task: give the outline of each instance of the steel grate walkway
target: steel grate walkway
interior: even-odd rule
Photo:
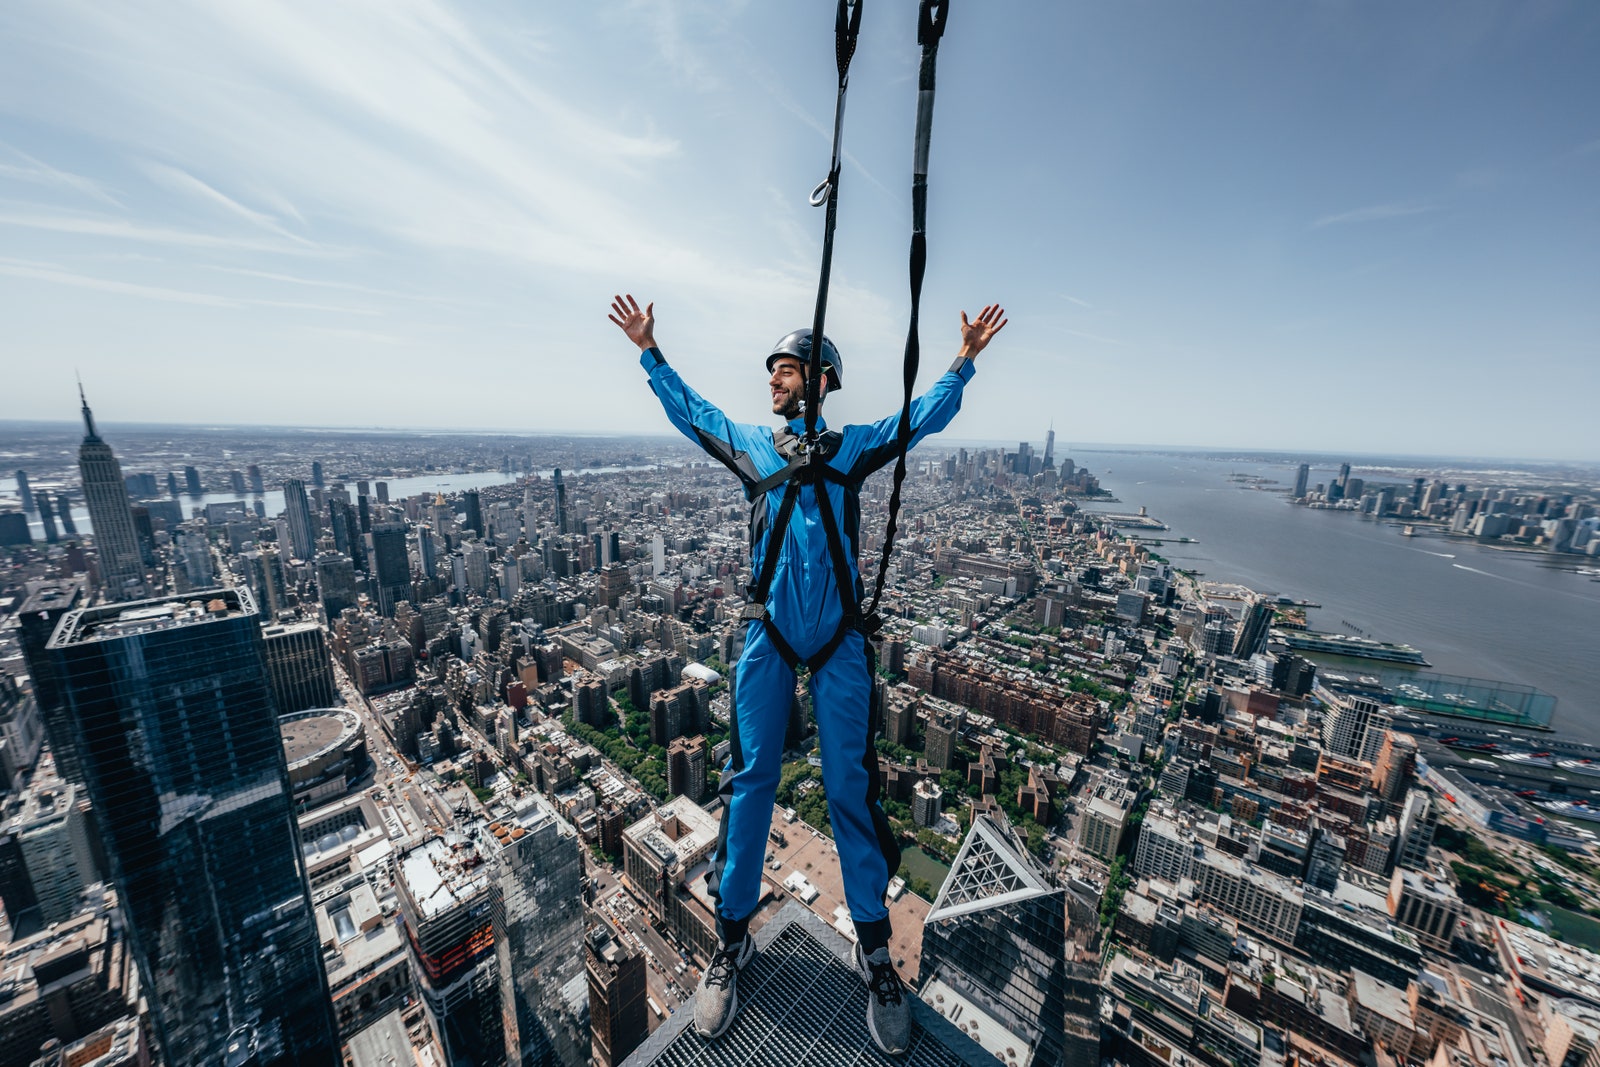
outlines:
[[[852,1064],[879,1064],[900,1067],[944,1067],[995,1062],[982,1049],[913,995],[912,1005],[918,1032],[906,1056],[886,1057],[872,1044],[864,1019],[867,990],[849,961],[852,946],[810,912],[791,902],[757,936],[759,952],[738,978],[741,1004],[737,1019],[728,1032],[714,1042],[706,1042],[692,1031],[692,1001],[684,1003],[626,1062],[626,1067],[729,1067],[767,1064],[785,1067],[835,1067]]]

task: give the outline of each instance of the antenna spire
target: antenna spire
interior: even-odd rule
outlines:
[[[77,374],[77,381],[80,397],[82,414],[86,428],[87,437],[94,440],[98,437],[90,408],[87,402],[80,374]]]

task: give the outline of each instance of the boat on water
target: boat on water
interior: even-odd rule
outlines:
[[[1272,636],[1294,650],[1423,666],[1431,666],[1419,650],[1412,646],[1378,641],[1370,638],[1337,633],[1273,629]]]
[[[1593,822],[1600,822],[1600,809],[1590,807],[1586,802],[1579,800],[1557,801],[1541,803],[1536,806],[1557,815]]]
[[[1559,763],[1553,753],[1547,752],[1518,752],[1505,754],[1502,758],[1505,762],[1528,766],[1554,768]]]
[[[1414,537],[1418,535],[1414,526],[1415,525],[1407,524],[1403,526],[1401,533],[1403,537]]]
[[[1600,777],[1600,763],[1586,758],[1577,758],[1575,759],[1567,759],[1558,761],[1556,765],[1559,769],[1589,776]]]

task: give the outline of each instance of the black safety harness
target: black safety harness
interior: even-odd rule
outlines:
[[[786,463],[781,469],[759,480],[745,479],[745,491],[755,510],[766,508],[765,495],[783,485],[786,489],[768,531],[761,569],[751,587],[741,618],[761,622],[771,643],[792,670],[803,664],[814,674],[826,664],[853,628],[870,637],[883,625],[878,609],[896,529],[907,450],[912,437],[911,406],[919,361],[918,312],[926,259],[926,181],[937,47],[945,25],[948,0],[921,0],[918,37],[922,50],[914,156],[913,229],[910,258],[911,313],[903,367],[904,398],[897,429],[896,460],[890,510],[876,588],[870,604],[863,610],[860,582],[852,580],[844,540],[825,482],[841,485],[849,514],[857,514],[861,482],[877,465],[857,464],[857,471],[842,472],[828,461],[837,454],[842,439],[836,431],[817,432],[824,329],[837,210],[843,120],[850,62],[857,45],[863,0],[838,0],[835,31],[838,84],[830,173],[811,193],[810,204],[826,207],[822,260],[805,385],[805,433],[797,436],[786,427],[773,433],[773,446]],[[802,488],[813,486],[841,604],[841,620],[828,641],[812,657],[801,658],[771,618],[766,606],[784,537]],[[760,526],[752,516],[752,549]]]

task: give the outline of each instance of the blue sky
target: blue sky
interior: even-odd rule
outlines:
[[[826,170],[833,101],[831,5],[820,3],[455,4],[427,2],[242,4],[39,1],[0,6],[0,418],[71,418],[77,367],[102,420],[668,432],[627,343],[604,318],[613,291],[656,300],[660,343],[688,379],[738,419],[765,421],[763,356],[776,338],[811,319],[822,218],[804,199]],[[1013,322],[984,357],[953,432],[964,439],[1040,437],[1052,420],[1062,440],[1600,459],[1600,61],[1600,5],[1585,3],[1024,3],[954,0],[935,116],[923,383],[948,362],[958,310],[1003,300]],[[916,57],[913,0],[869,0],[851,87],[829,332],[848,361],[847,388],[829,401],[833,422],[876,418],[896,405],[904,324]]]

